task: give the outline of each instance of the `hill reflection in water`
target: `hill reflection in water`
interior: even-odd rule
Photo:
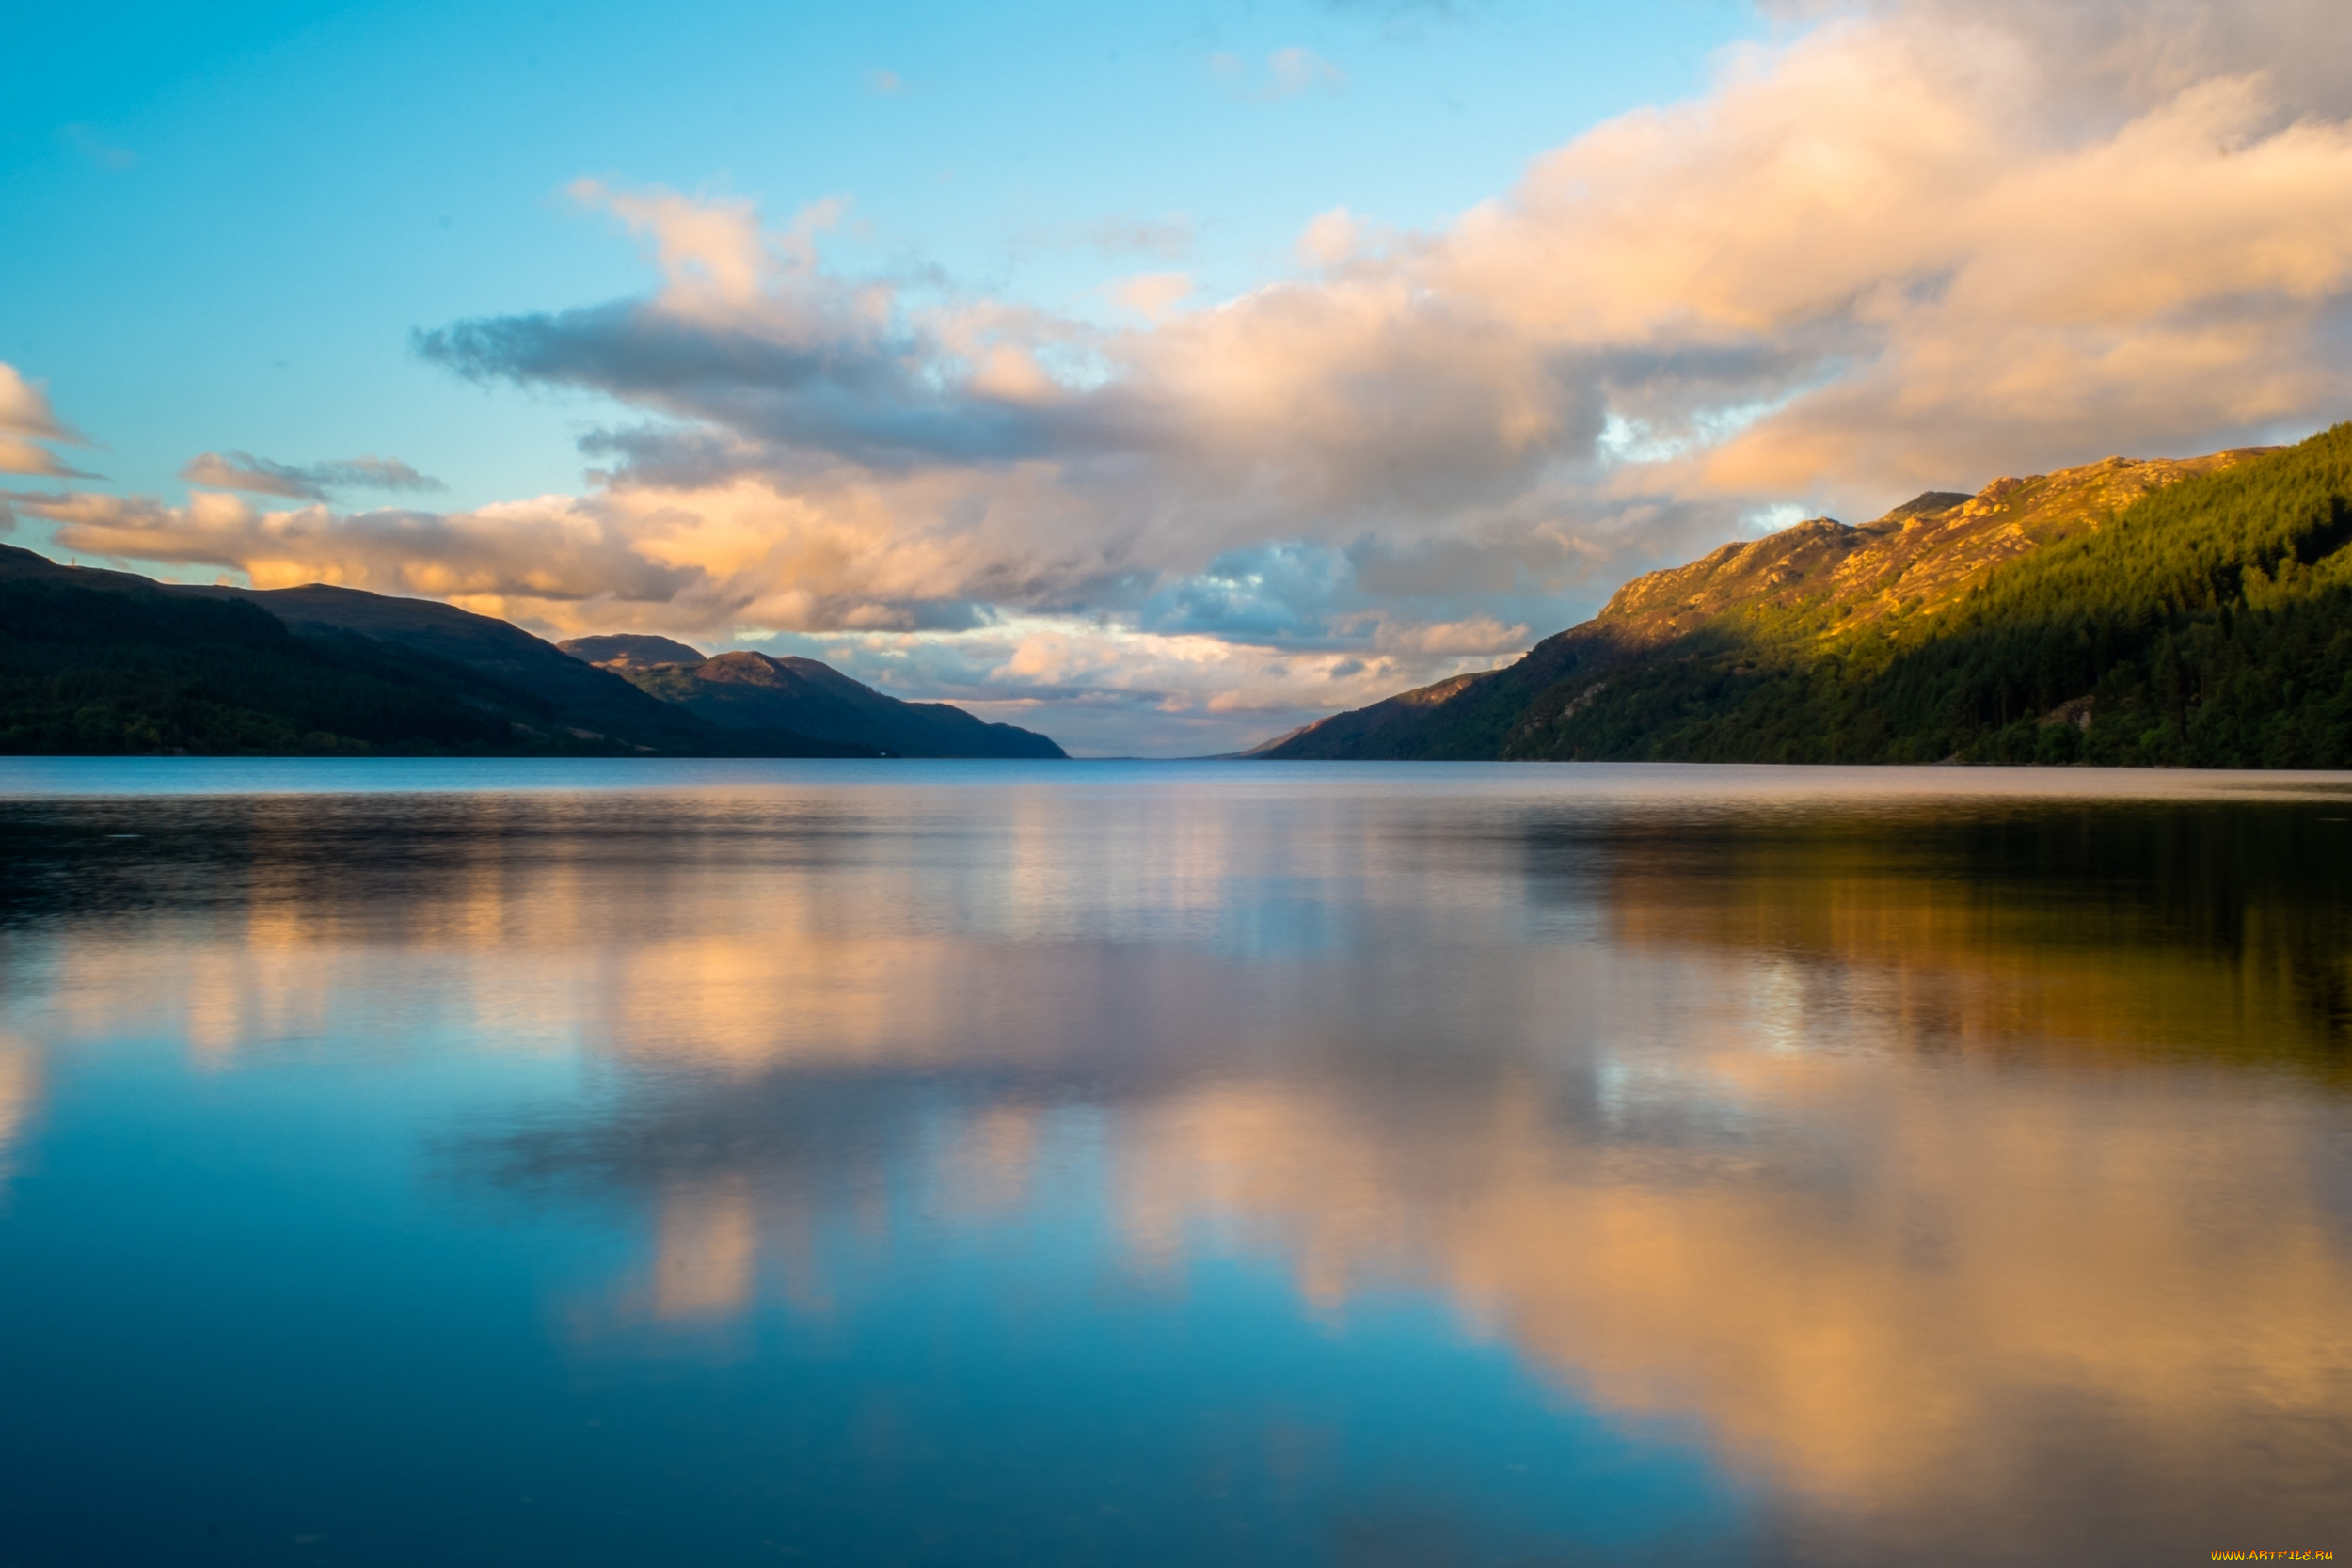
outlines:
[[[424,1538],[620,1562],[676,1542],[853,1561],[2152,1561],[2229,1546],[2336,1544],[2352,1492],[2351,788],[2341,781],[1609,768],[739,767],[655,772],[652,787],[547,788],[548,773],[434,774],[370,794],[87,794],[6,803],[0,1125],[1,1373],[102,1381],[115,1354],[74,1325],[119,1312],[120,1268],[61,1269],[101,1228],[211,1259],[162,1282],[202,1327],[159,1332],[175,1358],[251,1378],[301,1296],[304,1335],[363,1320],[411,1381],[395,1392],[326,1356],[304,1375],[341,1390],[326,1414],[252,1389],[210,1486],[259,1533],[272,1510],[329,1514],[346,1561],[396,1560]],[[62,1531],[76,1465],[164,1465],[149,1438],[72,1421],[0,1453],[53,1479],[20,1522]],[[494,1485],[456,1458],[477,1445],[529,1482]],[[170,1430],[183,1395],[150,1386],[132,1402]],[[137,1157],[106,1137],[110,1117],[146,1130]],[[337,1225],[297,1226],[278,1206],[334,1208]]]

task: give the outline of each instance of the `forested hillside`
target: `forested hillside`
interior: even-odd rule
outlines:
[[[452,669],[428,685],[400,660],[360,641],[304,642],[265,611],[247,604],[110,592],[52,581],[0,581],[0,752],[90,754],[182,751],[224,753],[363,752],[374,750],[464,752],[505,749],[510,743],[510,711],[532,705]]]
[[[949,704],[904,702],[876,690],[817,660],[795,657],[776,657],[745,649],[712,657],[665,638],[624,635],[582,639],[559,644],[568,655],[622,676],[633,687],[722,730],[782,729],[901,757],[1059,759],[1067,754],[1050,737],[1017,726],[988,722]]]
[[[130,573],[63,566],[33,552],[0,546],[0,752],[111,754],[186,752],[199,754],[873,755],[871,748],[770,729],[720,730],[506,624],[443,605],[317,586],[268,593],[162,584]]]
[[[0,546],[0,752],[81,753],[807,756],[1063,757],[1062,749],[1043,735],[981,720],[950,705],[901,702],[862,685],[818,661],[739,652],[713,658],[664,638],[627,634],[553,645],[508,623],[453,606],[318,584],[278,590],[167,584],[130,573],[62,565],[34,552]]]
[[[1964,501],[1932,494],[1861,530],[1820,519],[1627,586],[1599,618],[1542,642],[1518,663],[1329,719],[1263,754],[1274,757],[1344,756],[1831,762],[1983,761],[2251,767],[2352,767],[2352,425],[2340,425],[2289,450],[2225,453],[2185,464],[2108,463],[1992,486]]]

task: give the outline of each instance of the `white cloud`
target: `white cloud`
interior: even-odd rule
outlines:
[[[1297,248],[1301,260],[1311,265],[1320,267],[1335,266],[1350,259],[1359,244],[1362,226],[1344,208],[1329,210],[1311,220],[1302,232]]]
[[[951,701],[989,720],[1044,729],[1078,755],[1200,755],[1231,751],[1304,721],[1297,717],[1357,705],[1457,673],[1486,669],[1527,645],[1493,625],[1439,629],[1433,643],[1502,643],[1496,651],[1448,646],[1384,651],[1303,650],[1200,634],[1143,632],[1079,618],[1033,615],[959,631],[752,639],[771,651],[818,657],[870,684],[901,695]]]

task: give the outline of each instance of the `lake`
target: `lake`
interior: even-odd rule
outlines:
[[[2352,777],[2299,775],[1447,765],[400,762],[0,760],[0,1564],[755,1564],[2191,1563],[2233,1549],[2352,1548]]]

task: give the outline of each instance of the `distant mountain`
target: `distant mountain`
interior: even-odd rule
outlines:
[[[1267,758],[1486,758],[1835,762],[2026,761],[2239,767],[2352,767],[2352,425],[2341,425],[2292,449],[2246,449],[2186,461],[2112,460],[2049,475],[1998,480],[1973,497],[1933,491],[1859,529],[1820,517],[1627,584],[1594,620],[1548,639],[1509,667],[1454,678],[1327,719],[1259,750]]]
[[[557,645],[567,657],[613,671],[675,663],[697,664],[708,657],[698,649],[666,637],[643,634],[612,634],[576,639]]]
[[[1306,735],[1327,720],[1299,725],[1288,731],[1241,751],[1216,754],[1196,759],[1208,761],[1249,760],[1272,755],[1294,740]]]
[[[873,749],[780,730],[719,729],[505,623],[439,604],[322,586],[265,592],[162,584],[134,574],[60,565],[33,552],[0,546],[0,752],[93,753],[167,752],[239,754],[503,754],[873,755]]]
[[[868,746],[890,755],[915,757],[1062,758],[1063,749],[1043,735],[1003,723],[988,723],[950,705],[905,702],[874,690],[818,661],[796,657],[778,658],[747,650],[708,657],[667,639],[628,636],[581,639],[561,644],[564,652],[623,676],[642,690],[725,730],[775,725],[833,741]],[[683,651],[685,658],[647,664],[666,648]]]
[[[433,601],[386,596],[325,584],[261,591],[224,587],[174,588],[169,592],[248,603],[267,610],[301,638],[357,637],[461,666],[541,700],[573,727],[581,727],[658,751],[694,751],[712,738],[706,728],[648,699],[627,683],[569,657],[553,645],[503,621]],[[817,754],[797,738],[783,742],[778,754]]]

